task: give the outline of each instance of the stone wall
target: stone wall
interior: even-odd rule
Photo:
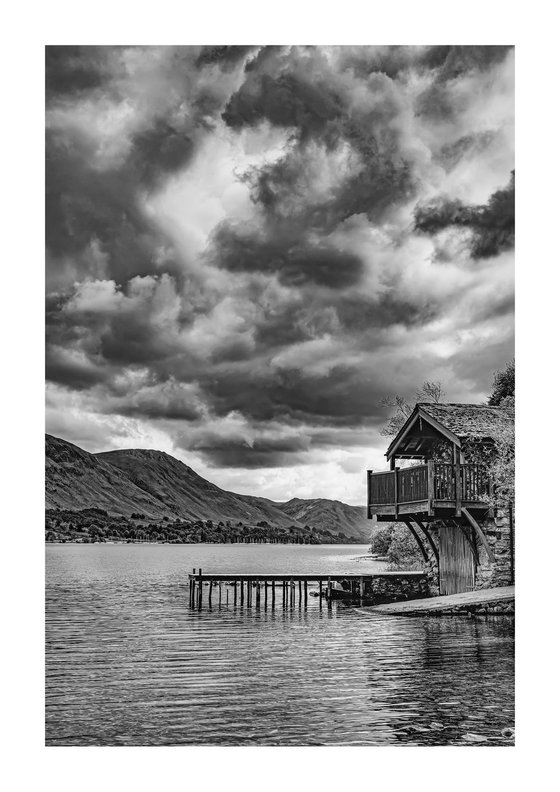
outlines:
[[[496,559],[495,562],[491,562],[484,548],[478,541],[479,563],[476,570],[475,581],[475,589],[489,588],[513,584],[512,575],[511,542],[509,511],[507,507],[496,508],[495,517],[487,517],[482,526]]]

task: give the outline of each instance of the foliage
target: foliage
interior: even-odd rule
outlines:
[[[386,397],[380,401],[381,406],[394,408],[394,411],[385,427],[381,431],[382,436],[394,437],[398,432],[412,411],[413,406],[407,402],[405,397],[396,394],[394,397]],[[437,381],[425,381],[415,394],[416,402],[423,402],[440,403],[445,396],[441,382]]]
[[[495,438],[495,456],[489,467],[495,490],[492,499],[495,506],[504,501],[513,503],[515,499],[515,427],[513,421],[504,421],[498,428]],[[508,405],[514,409],[514,397],[509,396],[502,400],[503,405],[507,398]]]
[[[177,518],[173,521],[166,519],[152,523],[143,515],[135,513],[129,517],[110,515],[102,509],[86,509],[79,511],[48,509],[46,513],[45,537],[48,542],[78,542],[82,543],[103,542],[160,542],[182,544],[205,542],[219,543],[256,542],[272,542],[301,544],[348,543],[354,541],[341,534],[336,535],[328,529],[294,526],[286,528],[269,524],[262,520],[259,526],[240,522],[233,526],[230,521],[214,524],[212,520],[203,520],[190,521]]]
[[[372,536],[372,554],[377,555],[383,555],[388,557],[390,569],[395,570],[416,569],[421,568],[423,560],[415,540],[407,527],[398,523],[377,528]]]
[[[498,427],[495,438],[495,452],[489,466],[495,489],[492,498],[494,505],[498,505],[504,501],[513,503],[515,498],[515,430],[514,421],[505,421]],[[489,399],[489,404],[509,408],[513,419],[515,414],[515,360],[511,359],[504,369],[494,373],[493,391]]]
[[[494,372],[493,389],[488,401],[488,404],[493,406],[502,405],[505,399],[509,397],[514,397],[515,393],[515,360],[513,359],[507,363],[504,369]]]
[[[386,556],[391,542],[393,528],[390,526],[384,526],[375,529],[372,538],[371,550],[372,554]]]
[[[396,524],[393,531],[387,554],[390,566],[390,568],[398,570],[416,568],[421,567],[423,560],[417,544],[410,531],[406,526]]]

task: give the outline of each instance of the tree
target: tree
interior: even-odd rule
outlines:
[[[494,406],[501,405],[505,398],[514,397],[515,393],[515,359],[508,362],[503,370],[499,370],[494,373],[493,389],[488,401],[489,405]]]
[[[495,438],[495,456],[490,466],[490,470],[495,490],[493,499],[496,505],[504,502],[513,504],[515,497],[515,430],[513,421],[509,422],[504,421],[498,428]],[[506,397],[510,400],[514,397]]]
[[[387,554],[390,565],[394,569],[420,568],[422,562],[422,558],[417,544],[408,528],[401,524],[396,523],[393,529],[391,540],[388,549]]]
[[[393,530],[392,526],[382,526],[375,529],[372,538],[371,552],[375,555],[387,555],[388,550],[391,542]]]
[[[395,397],[386,397],[380,402],[381,406],[395,408],[395,411],[381,431],[382,436],[394,437],[398,432],[412,411],[413,407],[407,402],[405,397],[396,394]],[[440,403],[445,395],[441,382],[437,381],[425,381],[415,394],[416,402],[423,402]]]

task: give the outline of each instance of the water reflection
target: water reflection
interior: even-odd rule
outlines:
[[[46,708],[48,745],[295,745],[466,744],[462,734],[484,735],[491,744],[504,744],[499,730],[513,724],[513,626],[510,619],[468,620],[373,618],[335,604],[332,611],[319,610],[317,598],[309,597],[308,609],[282,610],[281,603],[274,611],[214,603],[213,609],[189,610],[185,573],[196,564],[209,568],[211,563],[194,563],[191,548],[151,548],[79,546],[49,548],[47,561]],[[304,555],[302,563],[315,571],[332,570],[331,548],[310,548],[317,553]],[[355,571],[356,548],[349,548],[337,558],[344,571]],[[257,546],[267,557],[262,563],[270,572],[276,547]],[[259,571],[259,554],[251,555],[251,571]],[[221,569],[230,569],[231,556],[221,559]],[[214,565],[220,548],[210,546]],[[203,549],[196,547],[200,562]]]

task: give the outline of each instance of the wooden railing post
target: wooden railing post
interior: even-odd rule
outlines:
[[[428,515],[433,516],[433,502],[435,498],[435,486],[434,465],[434,461],[430,459],[427,464],[427,485],[428,491],[427,496],[428,504]]]
[[[394,472],[394,491],[395,513],[395,517],[398,517],[398,474],[399,468],[395,467]]]
[[[456,516],[461,516],[462,489],[462,485],[461,466],[459,463],[455,463],[454,467],[455,471],[455,489],[456,511]]]

